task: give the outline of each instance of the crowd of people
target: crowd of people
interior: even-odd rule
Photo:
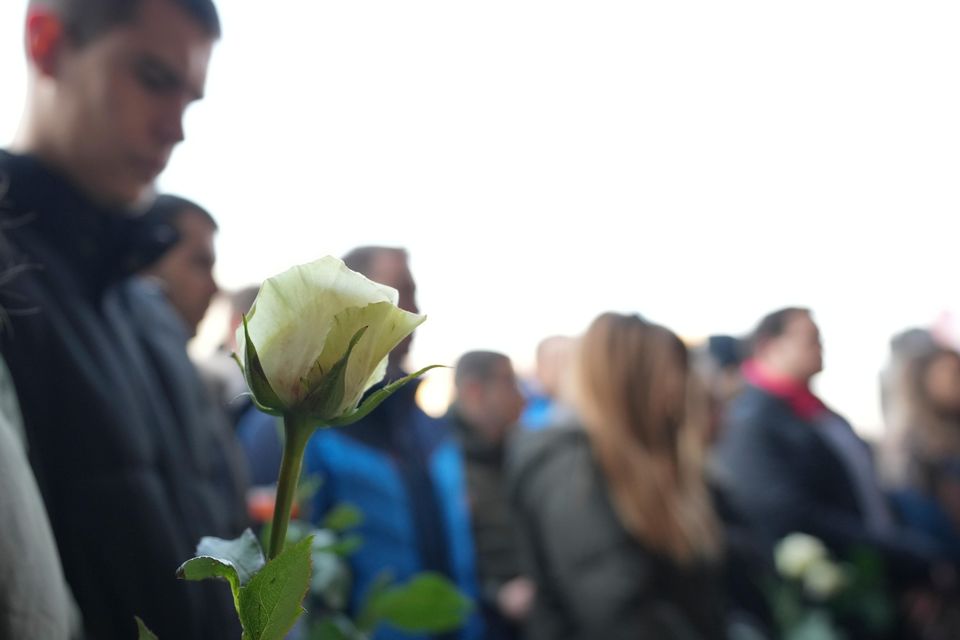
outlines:
[[[716,336],[696,347],[644,316],[601,312],[581,336],[551,336],[537,347],[537,381],[521,382],[508,355],[492,351],[466,350],[455,366],[453,401],[445,417],[430,417],[417,404],[417,384],[405,387],[356,424],[316,432],[307,447],[303,474],[320,480],[299,516],[318,524],[336,507],[349,503],[364,515],[354,528],[364,543],[348,557],[352,576],[349,609],[355,610],[385,570],[401,581],[427,570],[445,576],[477,605],[462,627],[443,638],[504,640],[780,638],[784,628],[769,588],[778,578],[775,556],[779,542],[797,531],[816,537],[838,558],[850,561],[865,549],[878,559],[873,580],[892,604],[890,623],[881,629],[852,609],[836,618],[846,637],[940,639],[960,636],[956,570],[960,555],[960,353],[920,328],[895,336],[881,381],[887,437],[866,443],[842,414],[817,397],[811,384],[824,365],[819,329],[810,309],[773,310],[746,337]],[[26,116],[13,149],[0,152],[1,309],[0,344],[0,638],[34,639],[134,638],[137,615],[163,639],[239,638],[241,633],[229,590],[223,584],[177,581],[175,571],[203,536],[236,537],[251,524],[251,497],[276,482],[282,447],[275,417],[260,412],[244,394],[243,376],[230,359],[235,329],[256,298],[256,286],[227,295],[231,324],[216,354],[195,363],[186,348],[215,296],[215,216],[190,199],[155,193],[153,184],[183,136],[183,110],[204,93],[206,68],[221,26],[211,0],[30,0],[24,35],[31,76]],[[399,292],[399,307],[416,313],[416,284],[405,249],[366,245],[343,255],[346,266]],[[409,338],[391,352],[384,384],[404,376]],[[419,638],[385,624],[374,633],[376,640]]]

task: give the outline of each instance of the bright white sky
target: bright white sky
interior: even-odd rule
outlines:
[[[689,337],[748,330],[764,312],[789,303],[814,307],[827,347],[827,369],[818,382],[823,396],[869,433],[878,427],[877,379],[891,333],[957,307],[957,250],[960,197],[960,3],[811,0],[807,2],[636,2],[543,0],[309,2],[286,0],[263,3],[220,0],[225,36],[214,57],[206,100],[188,113],[187,134],[160,186],[204,203],[220,220],[218,277],[224,286],[238,286],[328,253],[338,255],[357,244],[379,243],[409,247],[427,321],[414,344],[413,363],[452,362],[461,351],[481,347],[506,351],[526,366],[540,337],[581,331],[597,313],[609,309],[639,311]],[[25,0],[4,0],[0,7],[0,145],[13,138],[23,99],[25,73],[19,39]]]

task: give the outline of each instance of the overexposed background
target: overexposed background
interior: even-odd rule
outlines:
[[[407,246],[419,284],[421,306],[431,317],[414,342],[413,365],[451,361],[472,347],[504,350],[528,368],[537,341],[548,334],[580,332],[595,314],[608,309],[638,311],[691,339],[718,332],[746,333],[763,313],[788,303],[813,307],[823,329],[828,367],[817,383],[822,394],[869,435],[880,428],[876,381],[892,333],[913,324],[954,324],[944,312],[957,308],[956,270],[960,199],[960,5],[950,2],[672,2],[666,3],[493,0],[472,3],[432,0],[307,3],[300,0],[276,0],[269,4],[220,0],[225,35],[214,57],[206,99],[188,114],[186,135],[160,185],[205,204],[220,221],[218,278],[225,287],[239,286],[323,255],[370,243]],[[23,102],[25,69],[20,43],[25,0],[5,0],[0,5],[0,145],[13,139]]]

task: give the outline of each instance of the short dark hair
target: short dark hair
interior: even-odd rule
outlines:
[[[502,353],[490,351],[472,351],[460,356],[455,369],[455,386],[458,387],[468,380],[489,381],[494,375],[494,366],[503,361],[510,362],[509,358]]]
[[[783,335],[790,320],[797,315],[812,315],[810,309],[801,307],[787,307],[770,313],[763,318],[752,333],[749,342],[750,352],[755,355],[761,346],[771,340]]]
[[[723,369],[735,367],[739,367],[742,363],[744,359],[744,349],[743,340],[737,337],[728,335],[712,335],[708,337],[707,352],[711,358],[719,368]]]
[[[29,7],[46,7],[56,12],[63,22],[67,36],[75,46],[83,46],[116,26],[128,23],[134,19],[142,0],[30,0]],[[166,0],[175,4],[192,16],[213,38],[219,38],[221,34],[221,24],[217,10],[212,0]]]
[[[406,259],[408,254],[406,250],[402,248],[379,246],[363,246],[352,249],[342,257],[344,263],[348,268],[369,278],[375,259],[380,255],[384,253],[393,253],[401,255]]]
[[[214,230],[219,230],[217,222],[206,209],[194,202],[182,197],[170,194],[160,194],[144,214],[145,221],[151,224],[166,224],[176,227],[176,220],[185,213],[194,213],[199,215],[211,225]]]

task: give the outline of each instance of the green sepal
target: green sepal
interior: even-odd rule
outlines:
[[[244,348],[245,367],[243,367],[245,379],[252,394],[253,399],[258,408],[274,415],[279,415],[284,408],[283,403],[270,384],[263,369],[255,346],[249,335],[247,318],[245,314],[243,318],[244,338],[245,343]]]
[[[249,397],[254,405],[262,412],[275,416],[281,417],[284,414],[281,411],[265,407],[259,403],[249,390],[238,395],[238,397],[243,396]],[[242,373],[244,372],[244,367],[237,352],[231,352],[231,358],[236,362]],[[246,376],[244,373],[244,378],[246,382]]]
[[[369,327],[364,325],[352,337],[343,355],[308,393],[297,410],[309,415],[318,422],[326,423],[343,402],[345,391],[345,378],[350,355]]]
[[[146,625],[141,618],[135,615],[135,620],[137,624],[138,630],[138,640],[158,640],[158,638]]]
[[[431,365],[395,381],[389,384],[372,394],[356,409],[338,418],[324,421],[324,426],[335,427],[345,426],[358,421],[365,417],[384,401],[401,388],[432,369],[445,367],[443,365]]]

